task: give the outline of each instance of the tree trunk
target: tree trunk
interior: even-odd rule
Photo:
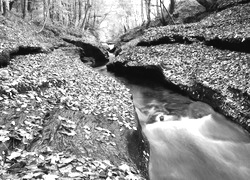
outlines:
[[[75,10],[74,12],[75,7],[75,3],[70,3],[70,7],[69,5],[70,11],[69,9],[70,12],[66,15],[68,16],[69,24],[70,26],[74,26],[75,24],[74,19],[75,21]]]
[[[175,23],[175,22],[172,16],[169,11],[170,10],[166,8],[164,4],[163,0],[160,0],[162,13],[162,20],[166,23],[165,20],[165,11],[167,13],[171,20],[174,25]],[[170,0],[172,1],[170,2],[170,6],[168,7],[172,8],[172,11],[174,11],[174,9],[175,5],[175,1],[173,0],[174,1]],[[174,4],[171,4],[172,3],[174,3]],[[166,25],[166,24],[162,24],[165,25]]]
[[[0,13],[3,14],[4,13],[3,4],[3,0],[0,0]]]
[[[53,2],[52,0],[50,3],[50,0],[43,0],[43,12],[44,22],[49,20],[50,18],[50,12],[51,6]]]
[[[146,7],[147,21],[147,25],[145,26],[149,26],[151,21],[151,16],[150,18],[151,10],[151,0],[146,0]]]
[[[94,10],[93,17],[93,22],[92,25],[94,29],[96,22],[96,14]]]
[[[24,20],[27,14],[28,4],[28,0],[23,0],[21,1],[22,5],[22,17]]]
[[[84,30],[86,25],[89,18],[88,19],[89,13],[89,11],[91,7],[90,1],[88,0],[87,0],[85,4],[85,11],[84,18],[83,16],[80,22],[80,28]]]
[[[79,17],[79,23],[81,18],[82,16],[82,12],[83,14],[82,9],[82,0],[79,0],[79,14],[78,19]]]
[[[50,5],[49,13],[51,21],[54,22],[54,18],[55,8],[54,10],[55,6],[54,1],[52,1],[51,0]]]
[[[46,6],[46,0],[42,1],[45,2],[45,6],[43,7],[45,7],[44,12],[45,16],[44,23],[42,27],[37,33],[38,33],[42,32],[50,16],[49,12],[50,13],[49,11],[51,7],[51,5],[52,1],[50,4],[49,0],[48,0],[48,4]]]
[[[80,24],[80,28],[83,29],[84,29],[86,22],[88,14],[88,12],[89,11],[85,10],[85,13],[83,18],[81,19]]]
[[[33,10],[34,4],[35,3],[34,0],[33,1],[29,0],[27,0],[27,8],[28,12],[31,12]]]
[[[17,1],[15,0],[11,1],[9,3],[9,10],[11,11],[12,8],[14,3]]]
[[[53,0],[47,0],[46,7],[46,20],[47,22],[50,20],[50,16],[51,12],[50,14],[52,3],[53,5]]]
[[[3,15],[6,15],[6,12],[9,11],[9,0],[4,0],[6,1],[3,1],[2,5],[3,3]]]
[[[80,12],[79,11],[80,7],[79,9],[80,4],[79,1],[81,0],[75,0],[75,7],[74,5],[75,9],[74,12],[75,10],[75,26],[76,28],[79,24],[79,16]]]
[[[159,5],[159,1],[157,0],[156,1],[156,7],[157,17],[160,17],[160,13],[159,9],[160,9]]]
[[[66,23],[67,28],[70,24],[69,17],[69,16],[67,14],[64,16]]]
[[[90,25],[91,13],[91,11],[89,11],[87,15],[87,21],[86,19],[84,30],[89,29]]]
[[[144,22],[144,8],[143,3],[144,5],[144,0],[141,0],[141,14],[142,22]]]
[[[166,21],[165,16],[163,4],[161,0],[160,0],[160,4],[161,16],[161,21],[162,25],[166,25]]]
[[[43,0],[43,17],[45,23],[46,17],[46,0]]]
[[[169,13],[172,14],[173,14],[175,7],[175,0],[170,0]]]
[[[32,1],[28,0],[28,2],[27,9],[30,16],[31,20],[33,19],[33,12],[35,5],[35,1]]]

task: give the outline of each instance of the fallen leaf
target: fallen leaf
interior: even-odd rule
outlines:
[[[129,172],[130,171],[130,167],[128,165],[124,164],[123,164],[119,166],[119,170],[123,171],[124,172]]]
[[[52,175],[48,174],[50,175],[45,175],[41,176],[45,179],[43,180],[55,180],[60,177],[58,175],[54,175],[50,174]]]
[[[68,176],[71,177],[81,177],[83,175],[81,173],[77,172],[71,172],[73,173],[69,173]]]
[[[73,161],[74,160],[76,159],[74,158],[70,157],[72,158],[63,158],[59,161],[62,162],[60,163],[67,164]]]
[[[84,167],[82,166],[77,166],[76,169],[77,171],[82,172],[83,172]]]
[[[30,174],[26,174],[26,175],[21,178],[23,179],[31,179],[35,176],[32,176],[35,174],[32,173],[28,173]]]
[[[11,160],[21,156],[21,152],[17,151],[19,152],[12,152],[10,156],[6,157],[10,160]]]

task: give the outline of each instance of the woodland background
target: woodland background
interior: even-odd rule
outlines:
[[[98,37],[100,41],[106,42],[113,39],[124,32],[137,26],[144,25],[148,26],[152,19],[160,19],[164,23],[166,17],[173,12],[175,1],[173,0],[139,0],[135,1],[131,0],[62,0],[0,0],[0,8],[1,14],[6,15],[10,11],[14,12],[18,16],[31,22],[42,24],[44,26],[50,24],[66,28],[72,28],[78,31],[90,31]]]

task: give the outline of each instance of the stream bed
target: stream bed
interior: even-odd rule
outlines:
[[[153,81],[149,81],[139,78],[128,79],[106,71],[105,66],[96,69],[103,74],[114,77],[129,88],[133,96],[133,102],[137,110],[137,114],[141,123],[145,123],[145,128],[141,129],[149,141],[150,147],[149,175],[151,180],[179,179],[196,180],[208,180],[212,179],[233,180],[239,179],[246,180],[250,179],[250,141],[249,134],[239,126],[228,120],[223,116],[214,111],[209,105],[199,102],[195,102],[189,98],[173,91],[162,85]]]

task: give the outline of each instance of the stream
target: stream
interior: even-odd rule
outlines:
[[[199,102],[195,102],[187,97],[172,91],[160,84],[152,81],[148,81],[136,78],[128,79],[114,74],[107,71],[104,65],[95,69],[103,74],[114,77],[129,88],[133,96],[133,100],[140,123],[142,126],[142,130],[148,140],[150,145],[149,174],[151,180],[185,179],[186,180],[246,180],[250,179],[250,139],[248,134],[239,126],[228,120],[223,116],[214,111],[209,105]]]

